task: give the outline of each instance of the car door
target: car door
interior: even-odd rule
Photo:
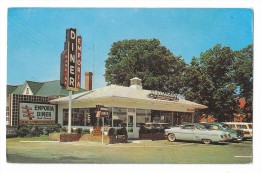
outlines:
[[[185,125],[182,127],[180,137],[176,139],[186,140],[190,140],[191,141],[195,140],[194,133],[194,125],[192,125],[188,124],[190,125]]]
[[[203,125],[197,125],[196,127],[195,125],[194,134],[194,140],[199,141],[201,141],[203,139],[210,139],[211,137],[209,133]]]

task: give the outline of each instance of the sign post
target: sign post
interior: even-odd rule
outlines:
[[[71,116],[72,118],[71,114],[72,100],[72,91],[69,91],[69,109],[68,122],[68,131],[69,135],[71,132]]]
[[[104,105],[96,105],[96,112],[97,110],[96,116],[97,118],[101,117],[102,119],[102,132],[101,130],[102,136],[102,145],[104,142],[104,117],[105,117],[109,116],[109,112],[108,108],[103,106]]]
[[[104,117],[102,117],[102,145],[104,142]]]

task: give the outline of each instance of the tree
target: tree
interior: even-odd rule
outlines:
[[[243,113],[248,114],[248,113],[252,114],[253,110],[252,101],[253,103],[253,45],[251,44],[241,50],[235,52],[235,56],[234,69],[235,73],[234,77],[237,84],[239,90],[237,94],[238,99],[239,98],[244,98],[246,102],[245,107],[238,113]]]
[[[241,110],[237,101],[238,98],[246,98],[246,106],[242,111],[245,113],[252,113],[253,89],[253,46],[249,45],[245,48],[239,51],[234,51],[229,47],[223,47],[219,44],[208,50],[201,53],[199,58],[194,57],[188,66],[181,58],[181,56],[175,56],[165,47],[160,45],[159,40],[155,39],[147,40],[143,39],[141,40],[125,40],[113,43],[108,59],[106,61],[106,70],[105,77],[108,84],[114,84],[128,86],[131,78],[138,77],[143,80],[143,88],[151,90],[157,90],[176,93],[183,94],[187,100],[193,101],[208,106],[207,114],[213,115],[220,121],[230,120],[232,114]]]
[[[126,40],[120,41],[113,43],[107,58],[105,66],[106,68],[105,79],[108,84],[114,84],[118,85],[129,86],[130,79],[134,77],[139,77],[143,82],[143,88],[147,89],[158,90],[167,92],[171,92],[180,93],[183,87],[182,80],[182,75],[183,75],[187,64],[179,57],[175,56],[165,47],[161,45],[159,40],[155,39],[148,40],[146,39],[140,39],[138,40]]]
[[[208,114],[214,115],[220,119],[220,116],[231,112],[231,105],[234,104],[235,100],[236,83],[233,77],[234,76],[233,63],[235,55],[233,51],[228,47],[223,47],[219,44],[201,54],[199,59],[193,58],[185,73],[184,77],[185,88],[184,95],[186,99],[200,103],[208,106]]]

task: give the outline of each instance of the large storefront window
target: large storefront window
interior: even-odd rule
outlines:
[[[191,123],[192,121],[192,113],[175,112],[174,112],[172,114],[172,118],[169,114],[168,117],[166,114],[165,118],[164,116],[165,122],[170,123],[168,122],[167,121],[167,119],[171,119],[172,121],[171,120],[170,125],[173,126],[179,125],[187,123]]]
[[[161,120],[162,118],[163,122],[168,123],[171,125],[172,125],[173,119],[172,114],[173,116],[173,113],[169,111],[162,111],[161,114]]]
[[[102,118],[97,118],[96,115],[96,108],[73,108],[72,110],[72,114],[71,125],[74,126],[102,126]],[[112,108],[109,108],[110,115],[106,117],[104,117],[104,125],[107,126],[111,126],[112,120],[112,111],[111,113]],[[63,124],[64,126],[68,125],[68,109],[63,109]]]
[[[180,115],[179,119],[180,117],[180,124],[183,124],[192,122],[192,113],[182,112],[184,113],[179,113],[179,117]]]
[[[126,125],[127,121],[127,109],[125,108],[120,108],[114,107],[113,110],[113,127],[124,127],[128,126]]]
[[[90,109],[77,108],[73,108],[75,109],[72,109],[72,113],[71,124],[73,126],[89,126],[91,125],[91,121],[92,119]],[[63,112],[63,125],[68,125],[68,118],[69,112],[68,114],[68,109],[64,109]]]
[[[142,125],[143,125],[148,122],[151,122],[151,110],[139,109],[137,109],[136,112],[136,126],[139,127]]]
[[[156,110],[152,110],[151,113],[151,122],[152,122],[156,123],[161,122],[161,116],[160,118],[161,111]]]
[[[172,126],[180,125],[185,123],[189,123],[192,122],[192,113],[177,112],[165,111],[152,110],[152,122],[155,122],[168,123]]]

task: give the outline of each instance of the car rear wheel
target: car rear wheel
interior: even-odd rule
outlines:
[[[211,142],[211,140],[209,139],[202,139],[202,142],[205,144],[210,144]]]
[[[171,142],[175,141],[176,139],[175,135],[173,134],[169,134],[168,136],[168,140]]]

